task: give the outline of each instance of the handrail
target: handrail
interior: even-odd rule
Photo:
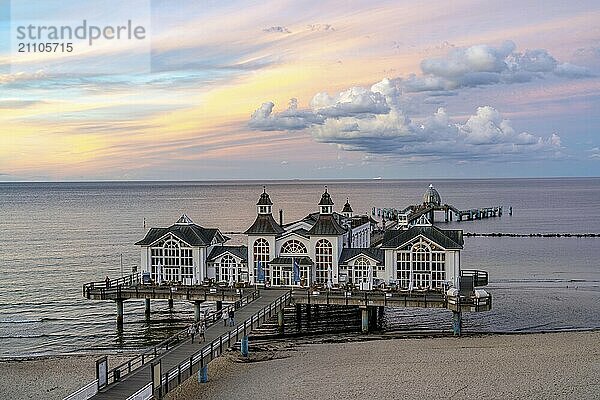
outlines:
[[[194,365],[200,363],[200,367],[205,365],[223,353],[223,344],[227,342],[230,346],[233,337],[237,343],[239,337],[243,332],[244,336],[248,331],[249,327],[251,331],[255,325],[258,325],[261,318],[266,319],[267,315],[271,315],[273,311],[287,304],[291,301],[291,291],[287,291],[284,295],[280,297],[254,314],[235,329],[228,332],[216,338],[194,354],[187,360],[180,363],[162,375],[161,382],[161,387],[167,389],[160,394],[165,395],[169,390],[169,383],[176,379],[178,386],[182,381],[182,373],[191,375]],[[210,358],[207,362],[203,361],[208,357]]]
[[[126,400],[148,400],[153,397],[152,386],[153,382],[150,382],[147,384],[139,390],[127,398]]]
[[[146,364],[173,348],[173,346],[185,340],[190,336],[189,327],[186,327],[168,338],[117,366],[109,370],[107,377],[107,384],[105,387],[117,382]],[[255,291],[250,294],[235,302],[233,307],[236,309],[243,307],[255,300],[259,297],[259,292]],[[221,309],[208,313],[204,321],[207,328],[220,321],[221,317]],[[118,371],[116,375],[114,371]]]
[[[104,288],[104,289],[117,288],[125,286],[133,286],[133,285],[141,282],[141,273],[135,273],[130,275],[112,280],[111,278],[107,281],[96,281],[83,284],[83,296],[86,297],[88,292],[93,289]]]
[[[65,400],[86,400],[97,394],[98,390],[98,380],[96,379],[67,396],[62,399]]]

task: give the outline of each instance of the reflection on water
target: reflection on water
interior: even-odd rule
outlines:
[[[126,273],[139,263],[139,249],[132,244],[144,236],[143,219],[150,226],[169,226],[184,212],[201,225],[236,232],[244,231],[252,222],[255,214],[255,200],[260,193],[262,184],[172,183],[0,183],[0,313],[0,358],[75,352],[133,350],[158,342],[187,324],[193,317],[193,304],[178,301],[170,311],[166,301],[152,301],[152,319],[145,320],[143,300],[125,301],[125,322],[122,333],[116,331],[116,305],[111,302],[94,302],[82,298],[82,283],[120,275],[119,258],[122,253]],[[494,308],[490,313],[464,314],[464,329],[468,331],[502,332],[600,328],[600,238],[514,238],[466,237],[465,249],[461,254],[463,268],[485,269],[490,273],[489,291],[494,295]],[[461,208],[502,205],[513,205],[514,215],[471,222],[454,222],[445,226],[472,232],[597,232],[600,225],[600,179],[546,179],[542,180],[449,180],[432,182],[440,192],[443,201]],[[349,195],[355,212],[365,212],[372,207],[401,207],[419,201],[430,181],[326,182],[338,209]],[[286,221],[301,218],[316,209],[324,183],[269,183],[269,191],[276,207],[284,208]],[[436,309],[387,309],[384,324],[386,330],[450,329],[450,312]],[[242,237],[233,234],[233,244],[241,243]],[[350,315],[339,319],[353,325]]]

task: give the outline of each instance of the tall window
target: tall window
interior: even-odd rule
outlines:
[[[258,278],[258,263],[261,262],[265,277],[265,281],[270,279],[268,264],[269,258],[269,244],[267,240],[263,238],[259,238],[254,242],[253,249],[254,275],[256,281]]]
[[[222,257],[218,267],[216,269],[216,280],[223,282],[229,282],[233,278],[234,281],[239,281],[238,272],[237,268],[238,266],[233,256],[227,254]]]
[[[307,250],[303,243],[297,240],[289,240],[283,244],[281,250],[280,254],[307,254]]]
[[[446,279],[445,264],[445,251],[433,244],[427,243],[422,239],[419,240],[406,248],[398,251],[397,256],[397,277],[399,285],[405,288],[411,286],[410,281],[412,279],[412,287],[431,288],[442,288]]]
[[[152,278],[157,281],[160,280],[191,283],[193,278],[193,255],[192,248],[185,243],[174,237],[170,237],[155,244],[151,249],[151,258]],[[159,279],[161,272],[162,276]]]
[[[315,263],[316,283],[326,283],[328,279],[328,270],[333,267],[333,251],[331,243],[325,239],[321,239],[316,243],[315,252]]]
[[[360,257],[355,261],[351,271],[351,279],[354,284],[358,284],[362,282],[368,282],[369,274],[369,269],[371,266],[369,260],[364,257]]]

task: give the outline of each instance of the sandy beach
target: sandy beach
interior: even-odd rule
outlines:
[[[352,341],[337,343],[312,343],[308,340],[261,343],[248,360],[243,360],[232,350],[209,365],[209,382],[201,385],[193,378],[167,396],[168,400],[249,398],[296,399],[412,399],[459,398],[466,399],[600,399],[600,331],[560,333],[423,338],[372,340],[366,336],[356,336]],[[0,399],[60,399],[94,379],[95,360],[100,356],[72,356],[20,361],[0,362]],[[114,366],[124,356],[111,356],[109,363]]]
[[[73,356],[42,358],[29,360],[15,361],[0,361],[0,399],[29,399],[60,400],[95,379],[95,363],[102,355],[88,355],[84,356]],[[128,356],[118,355],[110,355],[109,360],[109,366],[115,366],[129,358]]]
[[[234,352],[209,365],[209,382],[201,385],[193,378],[166,397],[171,400],[248,398],[295,399],[425,399],[450,398],[473,399],[600,399],[600,332],[580,332],[512,335],[494,335],[454,338],[396,339],[355,342],[300,345],[270,352],[273,359],[260,362],[240,362]],[[265,352],[256,352],[257,361],[265,358]]]

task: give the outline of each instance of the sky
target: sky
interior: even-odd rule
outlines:
[[[242,1],[94,0],[0,0],[0,181],[27,180],[146,180],[458,178],[600,176],[600,3],[596,1],[351,1]],[[32,24],[80,26],[83,20],[101,26],[120,25],[129,19],[146,30],[144,40],[99,40],[92,46],[74,39],[74,52],[19,54],[15,28]]]

